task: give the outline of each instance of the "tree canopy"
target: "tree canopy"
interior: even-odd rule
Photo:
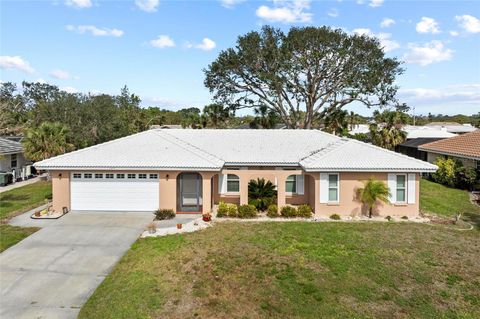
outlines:
[[[205,69],[205,85],[213,94],[216,101],[233,109],[266,107],[276,113],[289,128],[312,128],[314,120],[354,102],[363,104],[367,107],[381,107],[398,104],[396,97],[397,88],[394,84],[396,77],[403,72],[398,59],[386,57],[378,39],[362,35],[351,35],[339,29],[332,29],[328,27],[313,27],[291,28],[287,34],[270,26],[264,26],[260,32],[254,31],[238,38],[236,46],[222,51],[214,62]]]

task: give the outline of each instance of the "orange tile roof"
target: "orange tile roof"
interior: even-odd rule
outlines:
[[[422,145],[419,149],[453,156],[457,155],[459,156],[480,159],[480,129],[472,132],[457,136],[446,139],[436,141]]]

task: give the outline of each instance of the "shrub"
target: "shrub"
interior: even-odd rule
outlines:
[[[402,216],[401,219],[406,220],[408,220],[408,217],[406,216]]]
[[[469,167],[465,167],[461,165],[456,166],[455,177],[455,183],[457,188],[462,189],[473,190],[477,178],[477,174],[474,168]]]
[[[228,204],[222,201],[219,204],[217,211],[217,217],[219,217],[219,218],[228,216]]]
[[[391,221],[392,217],[391,219],[391,215],[390,217],[389,215],[384,218],[387,219],[389,221]]]
[[[292,206],[283,206],[281,209],[281,216],[288,218],[295,217],[299,216],[298,215],[298,212],[296,208]]]
[[[237,217],[238,215],[238,206],[235,204],[233,204],[229,203],[228,205],[227,203],[228,211],[228,216],[231,217]]]
[[[267,216],[271,218],[279,217],[278,208],[279,207],[275,204],[273,204],[269,206],[267,210]]]
[[[341,220],[341,219],[340,215],[336,214],[331,214],[329,218],[333,220]]]
[[[162,220],[173,219],[175,216],[175,212],[171,209],[159,209],[154,212],[155,218],[155,220]]]
[[[456,165],[454,160],[450,158],[438,157],[434,164],[438,166],[438,170],[434,173],[432,175],[433,180],[438,183],[443,184],[447,186],[454,187],[455,185],[455,165]]]
[[[301,217],[309,218],[312,217],[312,213],[313,211],[310,205],[304,204],[302,205],[300,205],[297,210],[298,210],[298,216]]]
[[[253,205],[240,205],[238,208],[238,217],[241,218],[252,218],[257,216],[257,210],[255,206]]]

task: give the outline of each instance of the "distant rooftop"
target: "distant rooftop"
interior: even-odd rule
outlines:
[[[436,153],[454,156],[458,156],[462,157],[473,158],[480,161],[480,130],[476,130],[476,131],[437,141],[425,144],[419,147],[419,149]]]

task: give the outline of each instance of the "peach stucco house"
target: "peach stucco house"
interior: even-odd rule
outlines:
[[[154,129],[147,131],[45,160],[36,164],[37,169],[46,170],[51,173],[53,184],[53,208],[60,211],[64,206],[73,211],[152,211],[158,208],[169,208],[178,212],[209,212],[220,201],[242,204],[248,203],[248,182],[253,179],[264,178],[272,181],[277,186],[279,207],[286,205],[310,204],[316,216],[328,216],[335,213],[345,216],[362,214],[362,205],[356,198],[356,189],[362,186],[362,181],[372,176],[385,182],[391,190],[391,203],[379,207],[379,215],[414,216],[419,213],[419,181],[421,172],[434,172],[437,166],[355,140],[335,136],[316,130],[208,130]]]

